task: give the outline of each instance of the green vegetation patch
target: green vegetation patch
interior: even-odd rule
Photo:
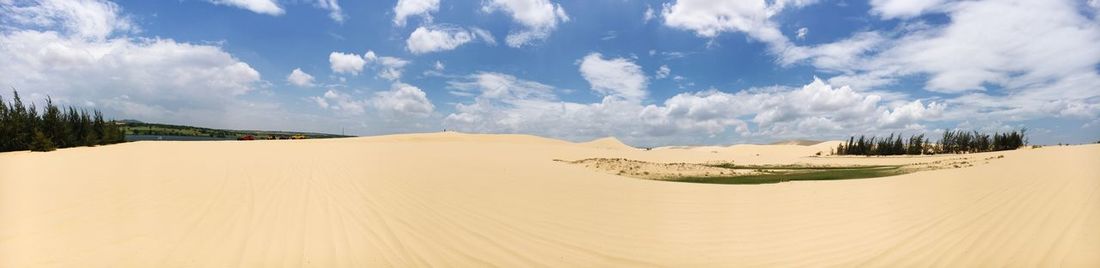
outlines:
[[[719,164],[708,164],[707,166],[731,169],[754,170],[835,170],[858,169],[890,168],[896,168],[901,166],[883,165],[851,166],[818,166],[796,165],[738,165],[731,163],[723,163]]]
[[[265,137],[283,137],[285,138],[297,135],[312,139],[319,138],[329,138],[350,137],[350,136],[320,133],[277,131],[216,129],[190,126],[148,123],[130,120],[124,120],[120,126],[122,131],[127,135],[160,135],[179,136],[202,137],[229,139],[236,139],[244,136],[251,135],[258,138]]]
[[[907,173],[898,166],[864,166],[830,167],[782,166],[761,166],[741,165],[735,166],[731,165],[727,168],[736,169],[754,169],[763,172],[763,174],[734,176],[708,176],[704,177],[694,176],[677,177],[668,180],[678,182],[724,184],[762,184],[777,183],[789,181],[832,180],[857,179],[891,176]],[[714,165],[720,167],[724,166]]]

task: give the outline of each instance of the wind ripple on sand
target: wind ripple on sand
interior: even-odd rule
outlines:
[[[234,142],[144,142],[43,153],[0,153],[0,267],[185,267],[542,266],[1050,266],[1096,267],[1100,262],[1100,165],[1095,165],[1100,146],[1061,147],[1003,152],[1006,157],[985,165],[874,179],[753,185],[715,185],[675,183],[625,178],[550,160],[616,157],[647,160],[680,159],[687,161],[741,157],[768,151],[767,146],[751,146],[752,154],[730,151],[616,149],[514,135],[426,134],[331,140]],[[783,161],[858,161],[862,160],[791,158]]]

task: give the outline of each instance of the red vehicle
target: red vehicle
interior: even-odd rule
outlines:
[[[241,137],[240,137],[236,140],[243,140],[241,141],[248,140],[255,140],[255,137],[252,135],[246,135]]]

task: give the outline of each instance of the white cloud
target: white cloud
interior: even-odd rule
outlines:
[[[113,36],[133,31],[134,27],[114,4],[102,1],[45,1],[17,6],[10,1],[0,1],[7,27],[0,34],[0,76],[0,82],[15,88],[34,99],[48,95],[63,104],[94,104],[113,118],[131,118],[169,123],[185,122],[215,126],[225,126],[226,122],[257,118],[268,112],[279,110],[275,104],[243,100],[264,84],[258,71],[217,46],[184,43],[169,39]]]
[[[420,54],[448,50],[452,50],[461,45],[474,40],[471,33],[460,28],[448,27],[434,27],[430,28],[421,26],[411,33],[406,42],[406,49],[414,54]]]
[[[335,112],[340,117],[359,117],[370,111],[378,112],[376,117],[391,120],[398,120],[412,118],[424,118],[430,116],[434,110],[434,106],[428,99],[426,93],[412,85],[396,82],[390,90],[376,92],[368,97],[359,96],[333,89],[328,90],[322,95],[307,98],[323,109]]]
[[[1100,77],[1096,67],[1100,64],[1100,26],[1080,13],[1078,4],[1067,1],[967,1],[921,10],[920,14],[942,12],[950,18],[944,25],[931,26],[918,23],[919,27],[904,27],[897,33],[865,32],[835,43],[808,48],[791,49],[780,62],[801,57],[808,58],[815,67],[841,74],[829,79],[830,83],[851,85],[857,88],[873,88],[893,84],[900,80],[914,77],[927,78],[923,84],[926,90],[950,94],[942,103],[952,106],[941,115],[946,120],[964,120],[980,122],[1005,121],[1013,122],[1041,118],[1079,118],[1085,120],[1100,118]],[[894,13],[889,16],[914,13]]]
[[[36,28],[40,30],[48,30],[59,31],[68,36],[99,40],[107,38],[116,33],[123,34],[138,31],[138,27],[127,17],[121,14],[121,8],[113,2],[96,0],[42,0],[28,4],[11,1],[0,1],[0,22],[21,28]]]
[[[445,69],[445,65],[440,61],[436,61],[433,65],[433,69],[437,71],[442,71]]]
[[[353,53],[332,52],[329,56],[330,68],[335,73],[348,73],[353,75],[357,75],[362,71],[364,66],[367,62],[363,57]],[[373,56],[373,53],[369,54]]]
[[[376,92],[374,96],[371,100],[377,110],[392,118],[417,117],[427,117],[431,115],[434,110],[434,106],[428,99],[425,93],[420,89],[411,85],[398,82],[393,84],[392,89],[388,91]]]
[[[643,14],[643,22],[649,23],[648,22],[653,19],[657,17],[656,16],[655,12],[652,7],[647,5],[647,7]]]
[[[733,1],[711,0],[678,0],[674,3],[665,3],[662,12],[666,26],[694,31],[699,36],[711,38],[723,32],[736,31],[747,33],[752,37],[763,40],[777,38],[771,35],[781,35],[773,23],[769,21],[769,17],[773,16],[778,10],[773,9],[777,6],[770,6],[763,0]]]
[[[933,9],[938,8],[946,2],[946,0],[871,0],[870,3],[872,8],[871,12],[885,19],[898,18],[909,18],[918,16]]]
[[[332,52],[329,57],[330,67],[334,73],[345,73],[354,75],[358,75],[363,71],[364,67],[369,65],[378,70],[378,77],[393,81],[400,79],[404,69],[411,62],[407,60],[395,57],[385,56],[378,56],[373,50],[369,50],[362,56],[352,53]]]
[[[746,90],[735,94],[713,91],[679,94],[665,101],[663,107],[651,105],[647,109],[647,116],[665,121],[667,117],[691,119],[692,124],[710,126],[740,126],[740,122],[724,120],[750,116],[757,129],[753,135],[797,136],[806,133],[831,134],[844,134],[852,132],[883,132],[899,130],[912,123],[938,119],[946,106],[935,101],[925,106],[921,100],[906,101],[878,93],[856,91],[848,87],[833,87],[815,78],[814,82],[797,89],[778,88]]]
[[[985,89],[983,85],[987,83],[1013,88],[1059,79],[1080,72],[1096,73],[1095,67],[1100,61],[1100,25],[1081,16],[1073,3],[1058,1],[1009,1],[1005,2],[966,2],[955,5],[950,13],[951,23],[945,27],[919,31],[902,38],[894,46],[878,55],[869,68],[879,68],[875,65],[898,66],[906,72],[919,72],[931,75],[925,89],[943,92],[956,92]],[[1028,36],[1026,43],[1020,40],[1020,36]],[[1046,18],[1037,21],[1032,18]]]
[[[477,28],[473,28],[468,31],[462,28],[445,26],[421,26],[411,33],[409,37],[406,41],[406,49],[414,54],[421,54],[441,51],[452,50],[464,44],[475,40],[475,38],[480,38],[487,43],[492,44],[496,42],[493,38],[487,31]]]
[[[779,55],[779,62],[784,65],[788,65],[797,62],[809,59],[814,67],[828,71],[842,71],[849,70],[861,64],[867,54],[874,52],[888,40],[877,32],[859,32],[850,37],[836,42],[823,44],[811,47],[804,47],[792,46]]]
[[[749,38],[763,42],[769,45],[769,50],[774,54],[782,54],[792,46],[788,38],[782,34],[777,23],[770,19],[788,7],[800,7],[816,3],[816,0],[769,1],[761,0],[729,1],[723,0],[678,0],[674,3],[665,3],[661,12],[665,25],[672,28],[694,31],[698,36],[712,39],[708,43],[708,47],[712,46],[715,42],[713,38],[724,32],[742,32]]]
[[[559,23],[568,22],[570,19],[563,8],[558,4],[553,3],[547,0],[488,0],[483,2],[482,10],[487,13],[491,13],[497,11],[502,11],[510,15],[514,21],[525,27],[521,30],[512,32],[506,38],[506,43],[512,47],[521,47],[533,42],[546,39]]]
[[[275,16],[279,16],[285,14],[285,9],[275,0],[205,0],[208,2],[218,5],[231,6],[251,11],[255,13]],[[346,15],[342,11],[342,9],[337,0],[308,0],[304,2],[312,2],[314,7],[329,11],[329,18],[336,22],[341,23],[346,19]]]
[[[363,55],[363,59],[368,62],[375,62],[377,59],[378,58],[376,54],[373,50],[369,50]]]
[[[196,92],[219,95],[240,95],[253,90],[253,83],[259,81],[261,75],[246,63],[242,62],[215,46],[197,45],[181,43],[168,39],[151,39],[131,40],[122,38],[97,41],[66,37],[55,32],[17,31],[0,36],[0,58],[4,59],[2,79],[24,87],[41,89],[52,88],[73,90],[72,94],[86,94],[81,89],[110,91],[105,87],[118,86],[118,90],[129,90],[138,91],[123,93],[133,97],[146,94],[153,98],[163,97],[156,95]]]
[[[803,27],[798,29],[796,35],[799,40],[804,40],[809,31],[809,29],[805,27]]]
[[[496,41],[492,34],[488,31],[484,29],[475,27],[471,27],[469,30],[475,36],[480,39],[487,44],[492,45],[496,45]]]
[[[455,112],[445,118],[444,125],[461,131],[484,132],[529,133],[575,140],[583,140],[610,135],[619,137],[633,144],[654,145],[675,143],[730,142],[733,137],[798,137],[807,133],[837,136],[847,135],[853,132],[877,133],[910,130],[921,122],[941,119],[946,104],[906,99],[898,95],[856,91],[848,87],[833,87],[817,79],[801,88],[776,87],[744,90],[735,94],[714,90],[681,93],[658,104],[648,105],[609,96],[596,103],[579,103],[558,100],[555,87],[498,73],[479,73],[449,82],[455,96],[473,96],[472,102],[455,104]]]
[[[658,69],[655,74],[655,78],[658,79],[663,79],[668,77],[671,73],[671,69],[666,65],[661,65]]]
[[[404,67],[411,62],[400,58],[384,56],[379,58],[377,62],[380,69],[378,76],[381,78],[393,81],[400,79],[403,71]]]
[[[464,79],[459,81],[451,81],[448,83],[451,88],[459,91],[451,93],[458,95],[476,95],[474,94],[462,94],[465,92],[477,91],[477,95],[481,98],[509,102],[527,99],[550,100],[555,99],[554,90],[552,86],[547,85],[536,82],[523,80],[510,75],[490,72],[482,72],[468,76]]]
[[[314,77],[311,75],[300,70],[300,68],[296,68],[287,76],[287,80],[290,84],[301,87],[312,87],[314,84]]]
[[[582,75],[589,83],[594,91],[602,95],[618,97],[633,101],[638,101],[645,98],[646,94],[647,79],[642,71],[640,66],[625,58],[620,58],[604,59],[600,53],[590,53],[581,60],[579,69]]]
[[[425,22],[430,23],[432,19],[431,13],[438,11],[440,0],[399,0],[396,4],[393,9],[395,16],[393,21],[395,25],[404,26],[408,17],[415,16],[421,16]]]
[[[251,11],[256,13],[276,16],[284,14],[286,12],[273,0],[206,0],[211,3],[219,5],[233,6]]]
[[[368,100],[357,99],[349,94],[332,89],[330,89],[321,96],[315,96],[308,98],[315,102],[320,108],[339,112],[341,116],[353,116],[362,115],[370,105]]]
[[[342,9],[337,0],[317,0],[316,7],[329,11],[329,17],[333,20],[337,22],[342,23],[346,19],[346,15],[342,11]]]

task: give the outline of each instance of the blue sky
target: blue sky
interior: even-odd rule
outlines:
[[[0,0],[0,82],[36,100],[49,95],[62,104],[97,107],[112,117],[223,128],[296,130],[365,135],[446,130],[487,133],[526,133],[577,141],[613,135],[633,145],[760,143],[793,138],[838,139],[854,134],[929,133],[958,128],[998,131],[1029,127],[1035,143],[1085,143],[1100,138],[1100,0],[966,1],[926,0],[818,1],[812,0],[738,1],[698,0],[662,1],[436,0],[368,1],[186,0],[182,1]]]

